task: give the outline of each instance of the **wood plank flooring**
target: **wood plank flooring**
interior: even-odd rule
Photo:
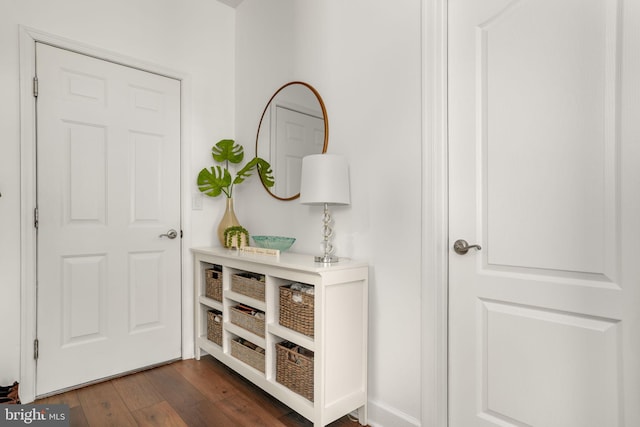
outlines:
[[[38,400],[34,403],[67,404],[70,408],[70,425],[95,427],[108,426],[120,427],[137,426],[250,427],[309,427],[313,424],[301,416],[208,355],[200,360],[184,360]],[[359,423],[346,416],[330,424],[330,427],[359,427]]]

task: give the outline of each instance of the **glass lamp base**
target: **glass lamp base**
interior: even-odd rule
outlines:
[[[315,256],[314,260],[319,263],[323,263],[327,264],[339,262],[339,258],[333,256],[326,255],[322,256]]]

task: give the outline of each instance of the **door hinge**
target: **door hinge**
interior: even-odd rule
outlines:
[[[39,213],[38,208],[35,208],[34,211],[34,226],[37,231],[39,224]]]
[[[33,96],[37,98],[38,96],[38,79],[36,75],[33,79]]]
[[[36,339],[34,341],[34,359],[37,360],[38,360],[39,356],[39,341],[40,340]]]

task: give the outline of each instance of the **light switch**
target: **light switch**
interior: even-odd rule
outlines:
[[[203,208],[203,194],[199,191],[194,191],[192,194],[192,210],[202,210]]]

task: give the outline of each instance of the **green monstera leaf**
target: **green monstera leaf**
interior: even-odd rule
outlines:
[[[217,197],[223,192],[229,197],[231,197],[230,189],[231,183],[231,175],[227,169],[223,169],[219,166],[214,166],[209,169],[205,168],[200,171],[197,182],[200,191],[211,197]]]
[[[257,162],[257,166],[260,177],[263,183],[267,187],[271,188],[275,184],[275,180],[270,164],[266,161],[260,158],[256,158]]]
[[[250,176],[253,169],[256,168],[260,177],[265,186],[270,187],[274,186],[274,179],[271,168],[270,164],[264,160],[258,157],[255,157],[248,163],[238,172],[236,177],[233,182],[234,185],[241,183]]]
[[[205,168],[200,171],[197,181],[198,187],[201,192],[211,197],[216,197],[223,193],[229,198],[232,197],[233,189],[234,185],[242,183],[247,178],[251,175],[253,170],[257,169],[259,175],[265,186],[270,187],[274,186],[274,177],[269,163],[259,157],[255,157],[239,170],[233,180],[231,173],[228,168],[230,163],[236,164],[241,162],[244,157],[244,149],[240,144],[236,144],[234,140],[228,139],[224,139],[215,144],[212,148],[212,156],[215,161],[220,163],[224,163],[224,166],[213,166],[209,169]]]
[[[220,163],[229,161],[228,162],[236,164],[241,162],[244,157],[244,150],[242,145],[236,144],[234,140],[226,139],[219,141],[216,145],[212,147],[212,156],[215,161]]]

